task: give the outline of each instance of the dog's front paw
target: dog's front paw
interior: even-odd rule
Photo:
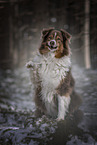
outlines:
[[[31,61],[30,61],[26,63],[26,67],[28,68],[32,68],[33,70],[34,66],[34,63]]]
[[[63,121],[64,119],[64,117],[59,117],[55,120],[57,121],[60,122],[58,121]]]

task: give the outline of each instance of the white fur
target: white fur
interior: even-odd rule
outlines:
[[[36,80],[38,81],[36,82],[41,81],[41,85],[42,89],[41,93],[43,102],[45,103],[46,108],[49,115],[54,116],[57,112],[55,111],[55,107],[56,107],[53,101],[54,96],[56,93],[55,89],[57,88],[60,83],[60,81],[66,77],[67,73],[68,72],[71,65],[70,56],[66,56],[59,59],[56,59],[53,52],[52,54],[51,52],[44,56],[43,56],[39,54],[35,57],[37,57],[37,61],[36,58],[33,61],[34,66],[35,66],[39,76],[40,80]],[[68,108],[70,101],[70,97],[68,96],[69,97],[62,96],[58,96],[58,102],[59,106],[58,113],[58,118],[60,119],[64,119],[64,115],[65,116],[68,109]],[[33,71],[32,69],[31,71]],[[31,65],[31,62],[30,63]]]
[[[47,55],[49,56],[43,57],[42,64],[41,68],[39,69],[40,75],[41,80],[42,78],[42,92],[43,98],[41,98],[45,101],[48,101],[49,103],[51,102],[53,98],[53,94],[55,93],[55,90],[60,83],[61,80],[65,78],[68,71],[69,71],[70,63],[71,65],[70,58],[66,56],[66,57],[58,59],[56,59],[52,53],[50,54]],[[52,95],[49,95],[50,94]]]
[[[58,120],[62,120],[60,119],[64,120],[64,116],[65,118],[67,111],[68,113],[68,109],[70,102],[71,98],[70,100],[70,96],[58,96]]]
[[[55,31],[54,40],[56,37],[57,33]]]

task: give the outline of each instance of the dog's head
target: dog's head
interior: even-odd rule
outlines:
[[[47,54],[49,52],[55,53],[55,57],[58,58],[60,58],[64,56],[68,56],[70,54],[70,50],[68,44],[70,41],[71,35],[67,32],[66,31],[61,29],[60,31],[58,30],[53,29],[55,28],[48,28],[50,29],[46,29],[42,31],[42,39],[43,39],[40,49],[39,47],[39,52],[42,54]]]

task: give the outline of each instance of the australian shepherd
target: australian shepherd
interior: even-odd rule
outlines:
[[[37,54],[33,59],[34,60],[29,61],[26,65],[30,70],[31,82],[32,80],[34,93],[33,92],[34,99],[36,106],[36,112],[39,112],[46,115],[50,116],[54,118],[57,118],[57,120],[64,120],[66,116],[69,112],[73,112],[79,105],[81,101],[80,100],[79,96],[75,93],[74,88],[74,80],[71,73],[71,51],[69,47],[69,43],[71,38],[71,35],[63,29],[59,30],[55,30],[54,28],[50,28],[42,31],[42,42]]]

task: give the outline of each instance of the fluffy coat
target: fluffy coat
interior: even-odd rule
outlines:
[[[70,49],[68,45],[71,35],[65,31],[62,30],[60,31],[53,29],[47,29],[49,30],[44,30],[42,34],[43,34],[43,40],[41,45],[39,49],[39,53],[37,54],[33,60],[34,61],[29,61],[26,65],[30,70],[31,81],[32,81],[34,87],[33,90],[35,91],[34,95],[34,99],[36,106],[36,111],[43,114],[50,116],[59,120],[64,120],[67,113],[71,110],[75,110],[76,106],[78,106],[80,104],[80,100],[78,96],[74,91],[74,80],[71,73],[71,66],[70,53]],[[76,99],[77,100],[73,100],[73,94]],[[74,104],[72,109],[71,105],[72,107],[71,102],[73,104]]]

